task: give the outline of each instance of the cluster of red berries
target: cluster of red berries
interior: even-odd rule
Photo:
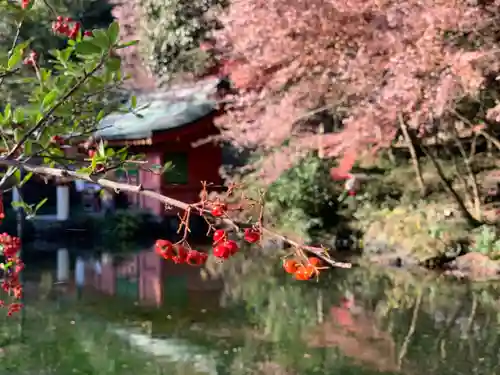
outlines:
[[[177,264],[187,264],[193,266],[200,266],[206,263],[208,258],[208,254],[191,249],[186,249],[184,246],[176,244],[176,246],[167,240],[160,239],[155,242],[155,252],[167,260],[171,260]]]
[[[283,265],[284,270],[288,273],[294,275],[296,280],[308,280],[319,275],[319,267],[321,267],[321,262],[319,258],[313,257],[309,257],[306,261],[302,261],[294,259],[288,259],[284,260]]]
[[[160,239],[155,242],[155,252],[167,260],[171,260],[177,264],[187,264],[193,266],[200,266],[206,263],[208,257],[207,253],[196,251],[198,250],[187,249],[183,246],[178,244],[172,244],[169,240]],[[235,254],[239,251],[239,246],[235,241],[228,239],[226,231],[219,229],[214,232],[213,237],[213,244],[212,255],[217,258],[223,260],[227,259]],[[260,232],[253,228],[246,228],[244,238],[249,243],[256,243],[260,238]]]
[[[76,39],[78,35],[81,30],[81,23],[77,22],[72,19],[68,17],[65,18],[59,15],[52,24],[52,30],[54,33],[67,36],[70,39]],[[84,31],[83,34],[85,36],[91,37],[93,32],[89,31]]]
[[[20,274],[24,268],[24,264],[18,255],[21,244],[20,238],[11,236],[6,233],[0,234],[0,243],[5,261],[0,265],[3,272],[3,278],[1,286],[3,290],[16,300],[20,300],[22,296],[23,290],[20,281]],[[7,315],[11,316],[22,308],[22,304],[16,302],[8,305],[8,310]],[[0,307],[6,306],[4,301],[0,299]]]
[[[223,259],[227,259],[235,254],[239,251],[239,246],[235,241],[228,239],[227,232],[221,229],[219,229],[214,232],[213,237],[213,254],[216,258]],[[253,228],[246,228],[244,232],[244,238],[246,242],[253,244],[259,241],[261,237],[259,229]]]

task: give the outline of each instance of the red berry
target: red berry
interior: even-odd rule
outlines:
[[[22,0],[21,5],[22,9],[27,9],[29,6],[31,2],[31,0]]]
[[[96,151],[92,149],[90,150],[88,150],[88,154],[89,158],[94,158],[95,154],[96,156]]]
[[[186,262],[187,257],[188,253],[187,249],[182,246],[178,245],[174,250],[175,255],[170,258],[175,262],[173,263],[180,264]]]
[[[62,16],[57,16],[56,20],[58,21],[56,22],[61,22],[62,23],[64,19]]]
[[[174,255],[173,250],[173,246],[171,242],[167,240],[160,239],[156,241],[155,246],[155,252],[161,256],[165,259],[169,259],[170,258]]]
[[[231,256],[238,252],[239,248],[239,247],[235,241],[229,240],[225,242],[224,241],[224,245],[228,250],[230,256]]]
[[[86,31],[82,34],[87,37],[92,37],[93,35],[92,31],[86,30],[88,31]]]
[[[225,259],[229,258],[230,254],[230,249],[224,244],[226,243],[221,243],[219,244],[213,248],[213,254],[216,258]]]
[[[244,232],[244,239],[249,243],[255,243],[259,241],[260,239],[260,231],[254,228],[246,228]]]
[[[188,265],[195,266],[200,266],[205,263],[208,258],[208,256],[206,253],[202,253],[195,250],[189,250],[186,257],[186,262]]]
[[[297,280],[308,280],[312,278],[317,272],[315,267],[309,264],[305,266],[303,265],[299,265],[296,270],[294,275]]]
[[[71,29],[68,34],[68,37],[71,39],[76,39],[80,30],[80,23],[75,23]]]
[[[296,280],[307,280],[309,279],[307,270],[305,269],[307,268],[302,265],[299,265],[296,270],[294,274]]]
[[[215,231],[213,235],[213,242],[216,244],[224,240],[225,240],[226,236],[226,232],[224,230],[220,229],[219,229]]]
[[[52,143],[60,144],[64,143],[64,139],[60,136],[56,135],[52,137],[51,140]]]
[[[223,216],[225,212],[225,208],[226,208],[224,204],[216,204],[212,207],[211,214],[215,217],[219,217]]]
[[[64,18],[64,22],[69,23],[73,22],[73,19],[69,17],[65,17],[67,18]]]
[[[315,257],[309,257],[308,260],[308,264],[312,265],[312,266],[316,267],[320,266],[321,262],[321,260],[319,258]]]
[[[283,267],[286,273],[294,274],[296,272],[298,264],[296,263],[298,262],[292,259],[288,259],[283,262]]]

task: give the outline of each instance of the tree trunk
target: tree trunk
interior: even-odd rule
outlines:
[[[425,196],[427,191],[424,179],[423,178],[421,166],[416,150],[413,140],[409,133],[408,128],[401,115],[399,115],[399,119],[401,130],[407,144],[411,157],[412,163],[414,168],[421,193],[422,196]]]

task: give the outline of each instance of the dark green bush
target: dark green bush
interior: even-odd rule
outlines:
[[[339,208],[338,198],[342,190],[342,185],[332,180],[329,170],[334,166],[333,161],[319,158],[317,154],[311,153],[304,158],[295,166],[284,173],[268,189],[265,197],[267,210],[270,217],[277,220],[277,224],[288,232],[294,233],[305,239],[311,239],[315,232],[329,229],[339,223],[342,219],[338,212]]]

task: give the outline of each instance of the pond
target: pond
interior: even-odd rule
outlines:
[[[224,273],[225,287],[217,291],[183,290],[191,296],[180,300],[165,297],[159,308],[141,306],[133,296],[107,296],[87,288],[79,298],[63,298],[64,305],[89,317],[107,321],[109,330],[137,349],[169,364],[167,374],[299,374],[303,375],[324,374],[465,374],[493,374],[500,354],[499,295],[496,284],[470,284],[447,279],[437,274],[412,274],[405,270],[369,267],[346,270],[335,270],[321,277],[319,281],[298,281],[290,279],[270,267],[253,264],[235,266]],[[190,366],[190,373],[181,366]]]

